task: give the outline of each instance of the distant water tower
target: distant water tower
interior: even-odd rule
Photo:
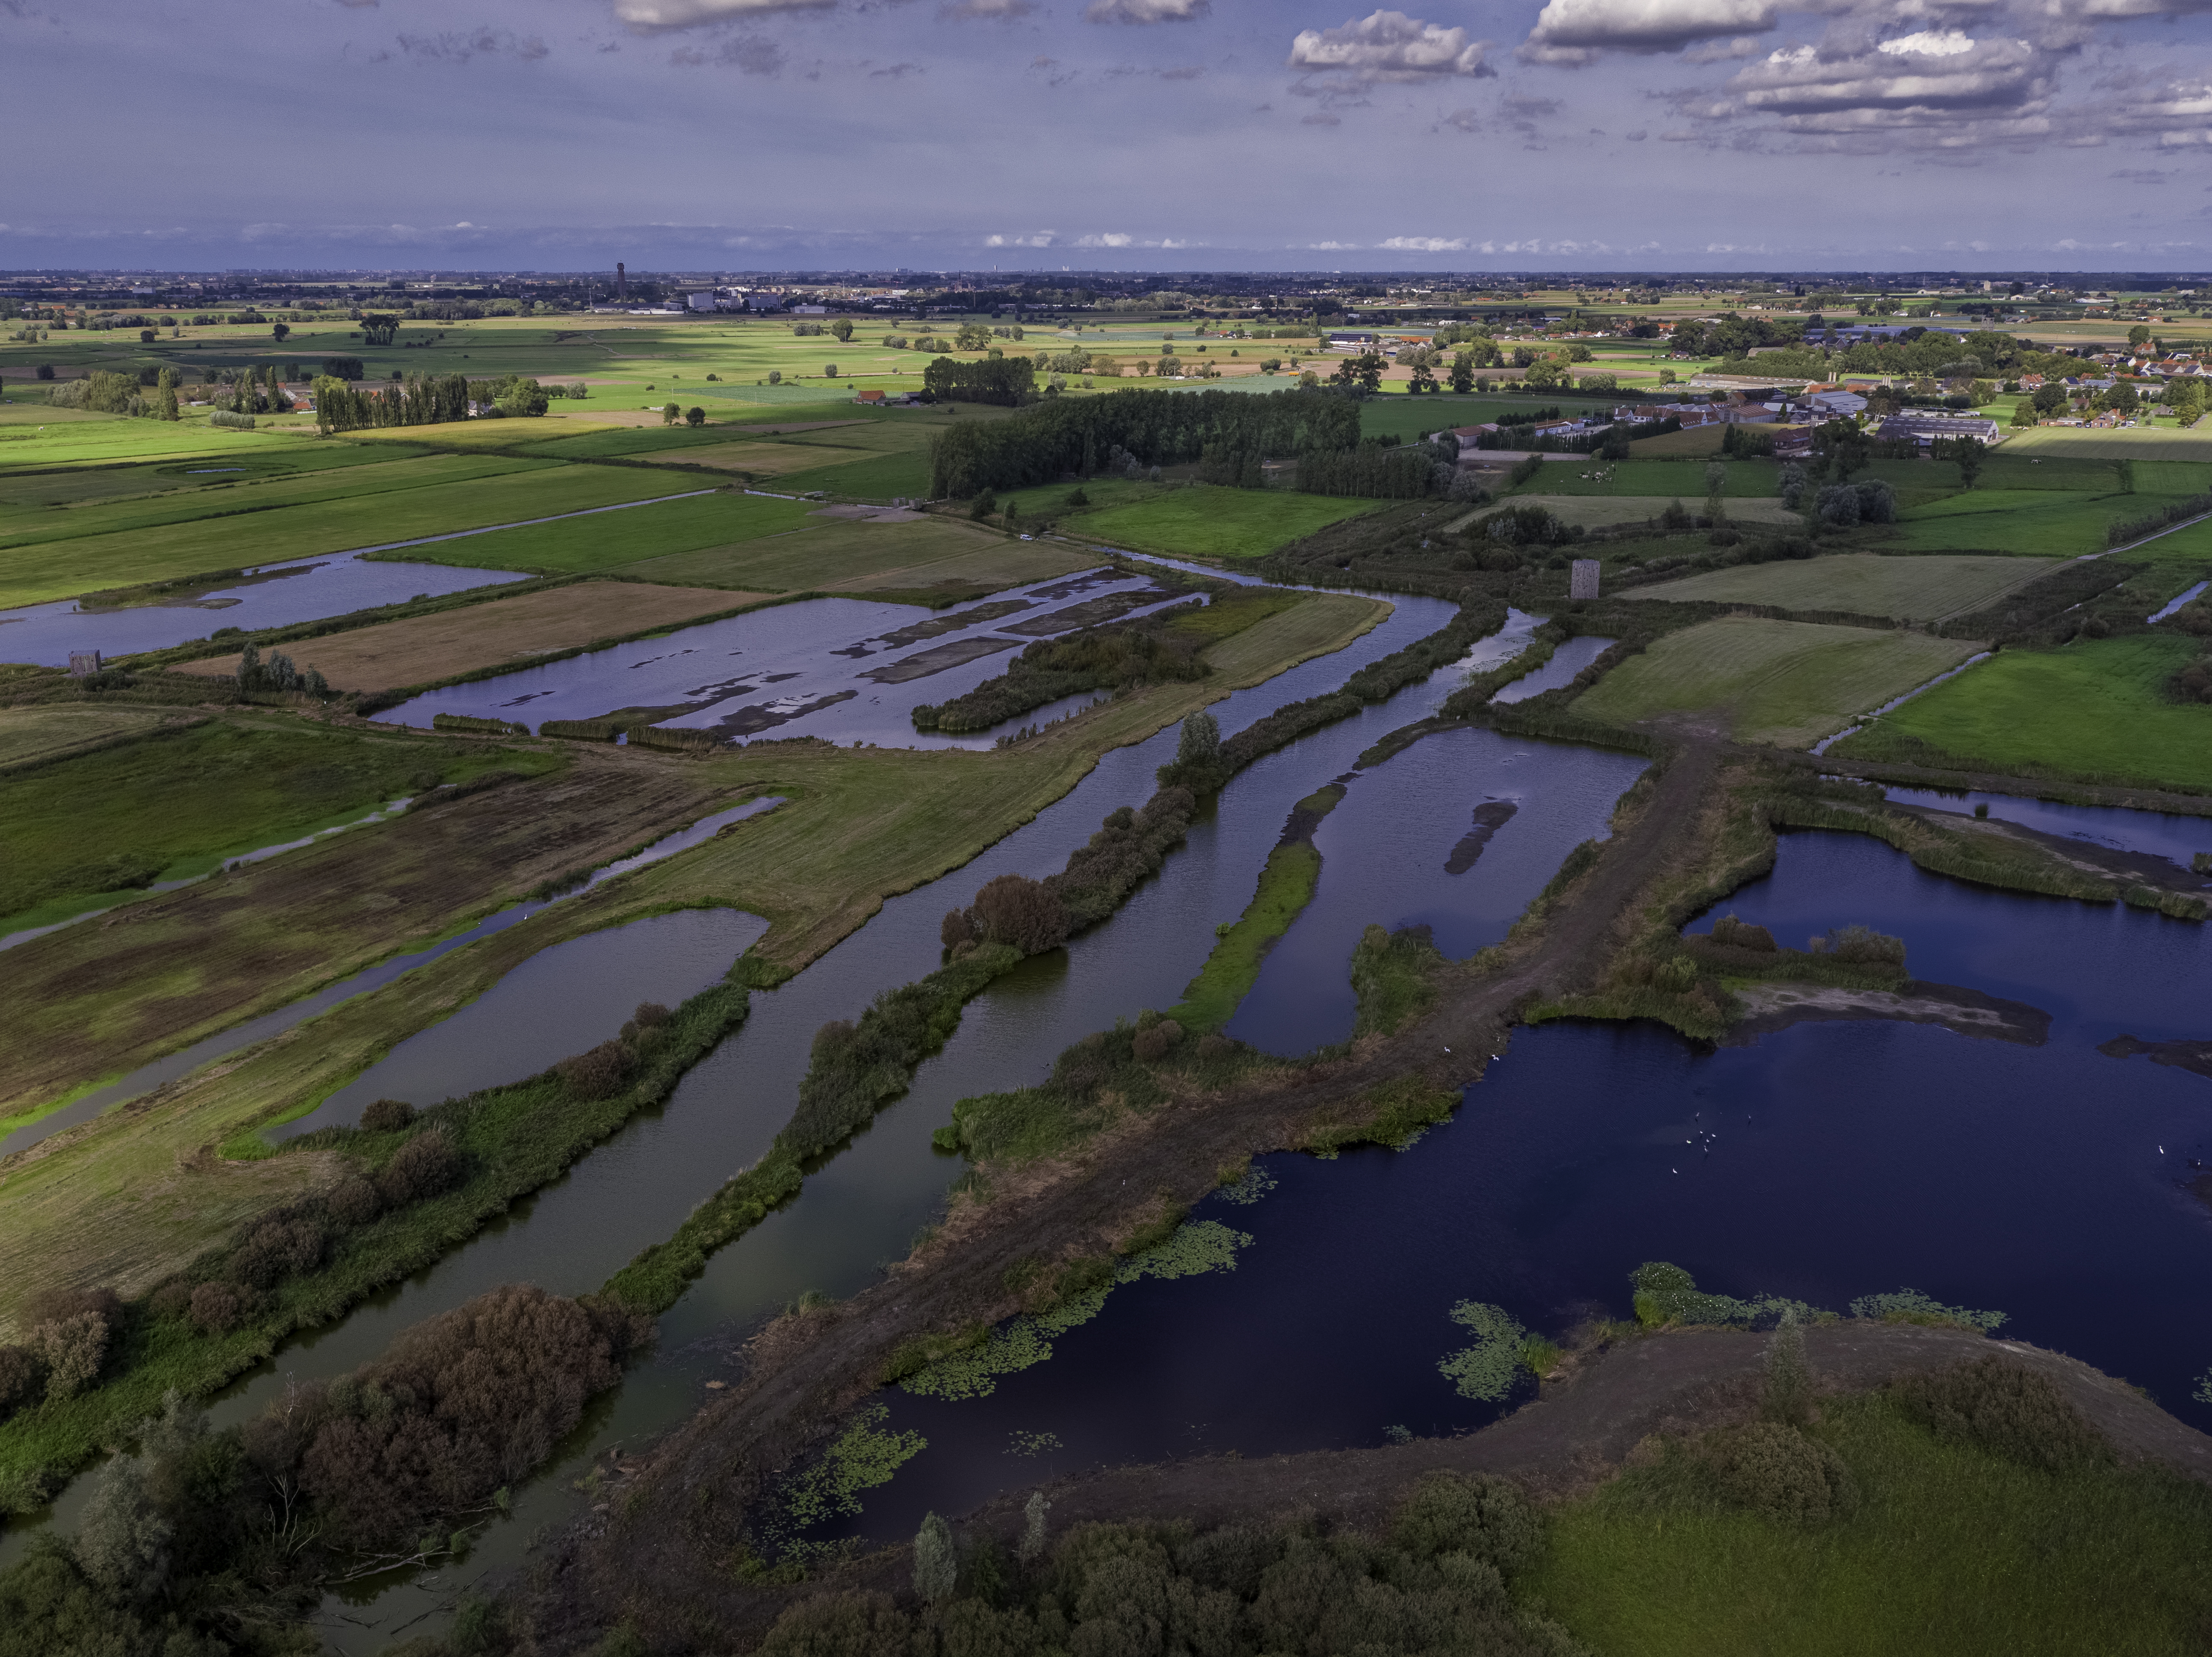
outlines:
[[[617,262],[617,302],[626,302],[627,294],[626,283],[626,267],[623,262]]]

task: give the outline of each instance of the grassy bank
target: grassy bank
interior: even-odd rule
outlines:
[[[2212,1540],[2212,1492],[2165,1471],[2095,1463],[2057,1471],[2027,1465],[1972,1444],[1942,1441],[1881,1393],[1823,1402],[1821,1420],[1807,1432],[1847,1468],[1858,1497],[1856,1510],[1824,1526],[1786,1523],[1724,1499],[1708,1465],[1679,1451],[1619,1477],[1592,1496],[1553,1510],[1547,1552],[1524,1585],[1583,1642],[1616,1657],[1743,1657],[1782,1651],[1807,1657],[1913,1651],[2008,1657],[2069,1657],[2089,1651],[2185,1654],[2200,1649],[2212,1597],[2197,1563]]]
[[[748,1002],[745,990],[726,983],[694,996],[634,1050],[635,1081],[605,1095],[552,1069],[514,1085],[486,1089],[422,1112],[422,1121],[441,1136],[459,1158],[452,1188],[397,1205],[362,1224],[343,1229],[310,1197],[307,1221],[330,1239],[325,1262],[279,1280],[238,1327],[211,1332],[155,1297],[126,1305],[104,1369],[106,1380],[70,1398],[42,1403],[0,1423],[0,1512],[35,1508],[52,1483],[160,1412],[165,1390],[203,1398],[269,1356],[288,1336],[334,1321],[366,1297],[434,1264],[525,1196],[549,1182],[639,1110],[665,1099],[684,1071],[743,1021]],[[423,1127],[381,1134],[337,1129],[294,1141],[268,1160],[303,1165],[308,1191],[331,1194],[351,1177],[377,1178]],[[234,1282],[243,1237],[182,1262],[169,1281],[189,1288]]]
[[[1268,948],[1283,935],[1310,902],[1321,873],[1322,856],[1309,842],[1275,847],[1262,868],[1255,896],[1239,918],[1224,932],[1197,976],[1186,986],[1181,1000],[1168,1014],[1188,1032],[1211,1031],[1227,1022],[1257,978]]]

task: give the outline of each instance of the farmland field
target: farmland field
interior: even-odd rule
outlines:
[[[1971,642],[1938,639],[1925,635],[1741,618],[1719,618],[1663,638],[1607,675],[1571,705],[1584,716],[1624,724],[1667,716],[1702,716],[1692,722],[1717,728],[1737,740],[1800,747],[1845,726],[1853,718],[1954,667],[1981,647]]]
[[[623,566],[621,573],[632,579],[735,586],[765,592],[874,589],[921,590],[938,585],[985,586],[991,590],[1095,565],[1097,561],[1069,550],[1003,538],[959,521],[935,518],[896,524],[822,519],[806,512],[793,530],[751,542],[712,546]]]
[[[325,499],[273,510],[175,524],[154,535],[133,529],[17,547],[9,552],[0,582],[0,606],[19,605],[91,591],[562,514],[684,491],[699,486],[696,479],[631,468],[570,467],[487,459],[459,460],[460,466],[498,468],[502,475],[479,476],[468,482],[436,484],[374,496],[366,508],[353,497]],[[410,551],[409,557],[464,564],[455,548],[492,539],[486,537]]]
[[[1853,554],[1740,566],[1634,589],[1628,598],[1768,605],[1798,611],[1833,611],[1907,620],[1936,620],[1971,610],[2049,572],[2052,563],[2013,557],[1886,557]]]
[[[237,716],[86,754],[0,782],[0,832],[10,851],[0,880],[0,917],[15,926],[38,926],[86,907],[100,893],[204,873],[223,858],[356,818],[395,797],[493,767],[544,771],[558,762],[550,756],[502,753],[488,746],[458,757],[441,744],[410,738],[337,733],[281,716]],[[136,802],[156,799],[160,811],[136,810]]]
[[[1520,494],[1510,496],[1506,504],[1540,506],[1567,524],[1594,527],[1643,522],[1657,518],[1673,501],[1680,501],[1682,496]],[[1761,524],[1802,531],[1805,520],[1777,499],[1753,497],[1731,501],[1727,509],[1729,517],[1736,522]],[[1552,469],[1549,466],[1539,481],[1551,482]],[[1702,509],[1702,497],[1693,503]]]
[[[2163,461],[2212,462],[2212,432],[2201,424],[2192,429],[2149,428],[2100,429],[2043,426],[2008,436],[2003,448],[2009,453],[2054,457]]]
[[[2212,704],[2181,704],[2168,698],[2166,684],[2198,649],[2193,640],[2162,637],[2082,640],[2057,650],[2007,650],[1899,709],[1837,746],[1838,756],[2004,771],[2043,772],[2212,789]]]
[[[1590,457],[1571,456],[1547,460],[1543,470],[1522,492],[1531,494],[1657,498],[1680,498],[1696,510],[1708,492],[1704,466],[1672,461],[1637,459],[1619,462],[1602,461]],[[1779,487],[1778,469],[1771,460],[1728,460],[1723,495],[1730,500],[1777,497]]]
[[[66,706],[53,707],[20,707],[0,710],[0,769],[49,759],[123,735],[144,733],[161,724],[167,715],[155,708]]]
[[[2107,524],[2154,511],[2179,497],[2145,494],[2063,495],[2027,490],[1977,490],[1901,511],[1892,544],[1913,551],[1960,550],[2072,557],[2106,550]]]
[[[629,509],[502,529],[441,543],[398,549],[385,556],[390,559],[558,574],[602,572],[644,559],[784,532],[803,521],[809,503],[722,491],[702,495],[689,492],[714,486],[711,479],[680,476],[668,487],[688,496]],[[655,477],[640,469],[626,469],[612,475]]]
[[[589,581],[421,617],[326,635],[289,647],[301,667],[319,669],[332,686],[341,690],[377,690],[410,685],[586,644],[732,610],[765,594],[622,582]],[[234,675],[240,658],[233,655],[185,662],[178,671],[198,674]]]
[[[1234,559],[1256,557],[1329,524],[1376,509],[1381,502],[1273,491],[1196,486],[1179,489],[1143,503],[1082,514],[1065,525],[1069,533],[1121,544],[1137,550]]]

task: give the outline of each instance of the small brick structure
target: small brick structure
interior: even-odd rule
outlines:
[[[1600,595],[1601,562],[1595,559],[1575,559],[1571,565],[1571,599],[1579,600],[1597,599]]]
[[[87,676],[98,673],[103,670],[101,653],[96,649],[89,651],[70,651],[68,672],[72,676]]]

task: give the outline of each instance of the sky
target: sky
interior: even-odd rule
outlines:
[[[0,268],[320,269],[777,270],[2194,270],[2212,267],[2212,0],[1405,0],[1417,9],[1346,13],[1343,0],[0,0],[10,164],[0,172]]]

